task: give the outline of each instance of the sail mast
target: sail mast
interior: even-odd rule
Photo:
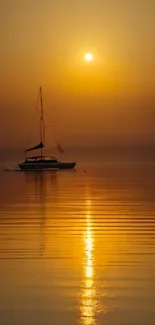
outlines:
[[[44,109],[43,105],[42,90],[40,86],[40,96],[41,110],[40,125],[40,130],[41,144],[42,142],[45,147],[45,132],[44,117]],[[44,150],[42,147],[41,149],[41,156],[42,158],[44,154]]]

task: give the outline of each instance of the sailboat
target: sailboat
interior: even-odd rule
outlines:
[[[45,154],[45,130],[44,115],[43,98],[42,93],[42,89],[40,86],[39,92],[40,104],[41,108],[40,121],[40,143],[32,147],[25,150],[26,157],[24,162],[19,163],[18,166],[19,166],[21,170],[26,170],[24,171],[31,170],[44,170],[55,169],[53,170],[62,169],[72,169],[76,166],[76,162],[62,162],[58,160],[54,157],[46,157]],[[40,150],[40,155],[36,156],[28,157],[28,153],[31,151],[35,151],[36,150]],[[59,152],[63,153],[64,152],[62,148],[58,142],[54,133],[54,136]]]

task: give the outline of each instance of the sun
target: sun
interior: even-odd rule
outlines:
[[[84,56],[85,61],[89,62],[93,61],[93,54],[88,52],[89,53],[85,53]]]

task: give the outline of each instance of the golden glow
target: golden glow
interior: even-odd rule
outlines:
[[[1,125],[8,125],[0,128],[0,147],[19,148],[24,146],[32,118],[38,90],[38,84],[44,85],[45,115],[47,121],[53,121],[53,111],[61,112],[62,106],[65,118],[65,126],[61,113],[56,131],[60,140],[63,139],[65,146],[85,145],[92,142],[95,133],[96,141],[102,145],[126,143],[128,141],[134,143],[136,136],[137,142],[144,143],[144,141],[154,143],[155,137],[154,118],[155,94],[154,90],[155,80],[155,49],[152,32],[155,28],[154,9],[154,1],[141,1],[141,15],[135,15],[139,7],[140,0],[134,1],[116,1],[112,1],[110,6],[105,6],[105,1],[96,2],[88,6],[87,1],[83,1],[81,14],[81,2],[67,0],[68,6],[64,0],[61,6],[59,1],[43,1],[39,1],[36,14],[36,1],[1,1],[2,18],[0,22],[1,30],[5,30],[8,35],[2,34],[5,45],[2,49],[1,57],[2,63],[1,77],[3,81],[1,87],[0,106],[7,108],[0,111],[0,117]],[[18,120],[23,120],[22,127],[22,133]],[[51,147],[50,136],[46,137]],[[117,112],[117,123],[115,123],[115,112]],[[13,13],[11,5],[5,3],[13,3]],[[87,21],[85,12],[89,12]],[[91,113],[88,117],[88,108]],[[36,137],[34,141],[38,139],[36,130]],[[129,18],[132,17],[132,25]],[[51,109],[51,101],[54,109]],[[122,20],[122,9],[123,11],[123,23]]]
[[[94,247],[94,241],[92,229],[91,218],[90,208],[91,206],[91,200],[86,200],[86,204],[88,208],[89,211],[86,216],[87,220],[86,221],[86,230],[84,234],[84,244],[85,252],[84,265],[85,269],[84,274],[85,279],[81,297],[81,320],[83,325],[94,325],[95,323],[95,315],[97,311],[97,307],[96,292],[94,285],[93,277],[94,277],[93,255]]]
[[[93,61],[94,57],[93,59],[93,54],[88,52],[89,53],[85,53],[84,57],[85,61],[89,62]]]
[[[86,251],[86,277],[88,278],[92,278],[93,276],[93,272],[92,257],[93,243],[92,234],[90,226],[88,226],[86,233],[85,243]]]

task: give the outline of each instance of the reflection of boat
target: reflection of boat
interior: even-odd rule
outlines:
[[[44,115],[42,93],[41,86],[39,91],[41,108],[40,125],[40,143],[37,145],[33,147],[26,150],[26,157],[25,161],[19,164],[20,169],[25,170],[37,170],[56,169],[73,169],[77,163],[73,162],[62,162],[58,161],[55,157],[46,157],[44,153],[45,143],[45,134]],[[27,157],[27,153],[34,150],[38,149],[42,150],[39,156]],[[55,139],[56,141],[58,150],[62,153],[64,152],[57,140]]]

